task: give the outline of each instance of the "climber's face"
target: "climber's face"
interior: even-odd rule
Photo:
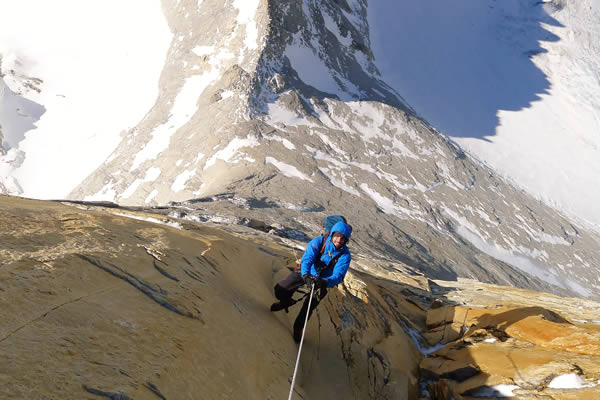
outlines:
[[[338,232],[334,232],[334,233],[331,240],[334,245],[337,248],[335,249],[340,249],[346,242],[346,237],[342,234]]]

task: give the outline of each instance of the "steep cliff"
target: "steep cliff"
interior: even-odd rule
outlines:
[[[287,396],[297,349],[290,334],[296,310],[274,314],[269,311],[274,283],[287,273],[300,253],[302,243],[239,225],[216,226],[120,208],[46,202],[0,196],[0,314],[0,351],[3,361],[0,390],[3,398],[78,398],[163,399],[222,398],[273,399]],[[294,398],[414,399],[422,396],[443,399],[465,395],[492,398],[494,391],[513,391],[518,398],[580,399],[597,397],[600,377],[598,303],[467,281],[432,281],[403,264],[366,257],[354,249],[354,261],[343,285],[331,291],[309,323]],[[560,390],[561,382],[578,382],[578,386]]]

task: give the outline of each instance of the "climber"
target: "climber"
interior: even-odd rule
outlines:
[[[342,221],[334,224],[330,231],[310,241],[302,258],[300,272],[295,270],[275,286],[274,291],[276,297],[279,301],[271,305],[271,311],[281,311],[296,303],[292,296],[303,284],[307,285],[309,292],[314,283],[315,294],[319,291],[318,297],[314,295],[309,312],[309,318],[314,310],[327,293],[327,289],[335,286],[342,282],[349,267],[351,259],[351,255],[347,246],[352,230],[351,226]],[[296,343],[300,342],[308,305],[309,296],[307,296],[294,324],[293,336]]]

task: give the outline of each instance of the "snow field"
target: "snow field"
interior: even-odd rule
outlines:
[[[249,162],[254,162],[256,161],[239,150],[245,147],[256,147],[260,144],[257,137],[249,135],[245,139],[235,138],[228,143],[223,149],[218,151],[205,162],[203,169],[205,170],[213,166],[218,159],[231,163],[237,163],[243,159]]]
[[[297,169],[297,168],[293,166],[277,160],[274,158],[269,156],[265,158],[265,162],[273,165],[285,176],[289,177],[293,177],[312,182],[311,178]]]
[[[27,75],[42,79],[41,93],[29,93],[25,97],[46,109],[34,128],[10,144],[13,149],[23,153],[24,161],[20,167],[8,169],[2,167],[2,174],[9,174],[18,180],[25,196],[41,198],[62,198],[108,157],[120,141],[120,132],[136,125],[152,105],[158,94],[158,80],[172,35],[168,28],[158,0],[135,0],[120,2],[116,0],[96,1],[59,0],[51,2],[40,0],[23,0],[4,5],[0,14],[0,54],[14,54]],[[131,29],[131,20],[136,21],[136,29]]]

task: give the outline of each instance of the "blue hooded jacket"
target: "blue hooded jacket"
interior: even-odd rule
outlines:
[[[304,254],[301,260],[301,272],[302,276],[308,274],[319,277],[325,281],[328,287],[333,287],[342,282],[349,267],[351,259],[351,255],[349,250],[346,245],[351,236],[351,227],[343,222],[338,222],[332,228],[330,234],[327,239],[323,255],[317,261],[322,244],[322,236],[317,237],[310,241]],[[336,232],[343,234],[347,239],[343,246],[338,250],[331,241],[332,236]],[[339,254],[340,255],[333,269],[327,267],[330,261]]]

